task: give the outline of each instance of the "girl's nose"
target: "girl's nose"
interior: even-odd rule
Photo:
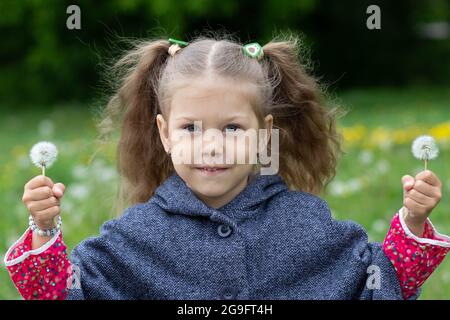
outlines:
[[[224,143],[222,142],[223,143],[216,141],[203,141],[202,148],[202,153],[203,159],[213,158],[217,160],[218,160],[222,159],[220,158],[223,154],[223,147]]]
[[[203,146],[203,156],[206,157],[210,156],[213,157],[219,156],[223,153],[222,150],[219,149],[222,148],[213,143],[209,143],[209,144]]]

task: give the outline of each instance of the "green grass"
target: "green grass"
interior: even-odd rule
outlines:
[[[96,134],[91,114],[85,105],[57,105],[50,109],[22,110],[4,112],[0,120],[2,153],[0,153],[0,203],[1,207],[0,230],[0,255],[4,254],[8,248],[27,228],[28,214],[21,200],[24,184],[32,177],[41,173],[29,163],[28,152],[33,144],[42,140],[50,140],[58,146],[60,153],[56,162],[46,173],[55,182],[63,182],[68,188],[62,202],[64,240],[70,250],[85,237],[98,234],[101,223],[111,218],[110,211],[116,190],[113,149],[100,154],[89,164],[89,159],[95,149],[94,140]],[[402,205],[402,191],[400,179],[403,174],[414,175],[421,170],[423,164],[411,156],[410,142],[384,147],[369,147],[358,144],[345,144],[345,154],[338,165],[336,177],[323,196],[329,204],[334,216],[339,219],[352,219],[365,227],[371,241],[382,241],[393,215]],[[350,112],[338,124],[343,127],[364,126],[369,134],[374,128],[401,129],[407,130],[413,126],[418,126],[426,130],[450,119],[450,90],[427,89],[387,90],[352,90],[338,95],[341,103],[349,108]],[[441,144],[441,155],[430,163],[430,167],[440,178],[443,183],[443,198],[430,217],[435,226],[442,234],[450,234],[450,152],[449,143]],[[450,260],[446,259],[424,285],[421,299],[450,299]],[[3,264],[0,270],[0,299],[21,299]]]

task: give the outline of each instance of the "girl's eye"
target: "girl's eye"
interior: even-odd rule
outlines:
[[[199,130],[198,126],[196,126],[193,124],[189,124],[184,126],[183,127],[184,130],[188,130],[190,132],[198,131]]]
[[[231,125],[227,125],[225,129],[226,132],[235,132],[242,129],[239,125],[233,124],[229,124]]]

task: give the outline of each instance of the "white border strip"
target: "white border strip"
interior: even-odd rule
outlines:
[[[427,223],[429,223],[433,230],[434,234],[436,238],[439,238],[439,240],[418,237],[411,232],[407,226],[404,220],[404,207],[402,207],[399,211],[399,218],[401,225],[405,232],[407,236],[413,239],[418,243],[435,245],[443,247],[450,248],[450,237],[445,235],[443,235],[437,232],[435,228],[431,222],[429,218],[427,218]]]
[[[58,232],[47,242],[42,246],[36,249],[27,251],[25,252],[20,256],[16,258],[9,261],[7,261],[7,259],[15,247],[19,244],[23,242],[26,236],[30,229],[31,228],[27,228],[27,229],[23,235],[9,248],[5,255],[4,259],[4,263],[6,267],[12,266],[19,263],[23,261],[31,255],[37,255],[43,252],[52,246],[56,241],[62,230],[58,230]]]

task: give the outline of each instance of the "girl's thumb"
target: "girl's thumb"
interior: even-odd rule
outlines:
[[[65,188],[64,184],[60,183],[55,183],[52,189],[52,190],[55,196],[59,198],[60,197],[63,195]]]
[[[408,191],[413,188],[415,181],[415,180],[412,176],[408,175],[404,175],[401,180],[403,185],[403,189],[406,191]]]

